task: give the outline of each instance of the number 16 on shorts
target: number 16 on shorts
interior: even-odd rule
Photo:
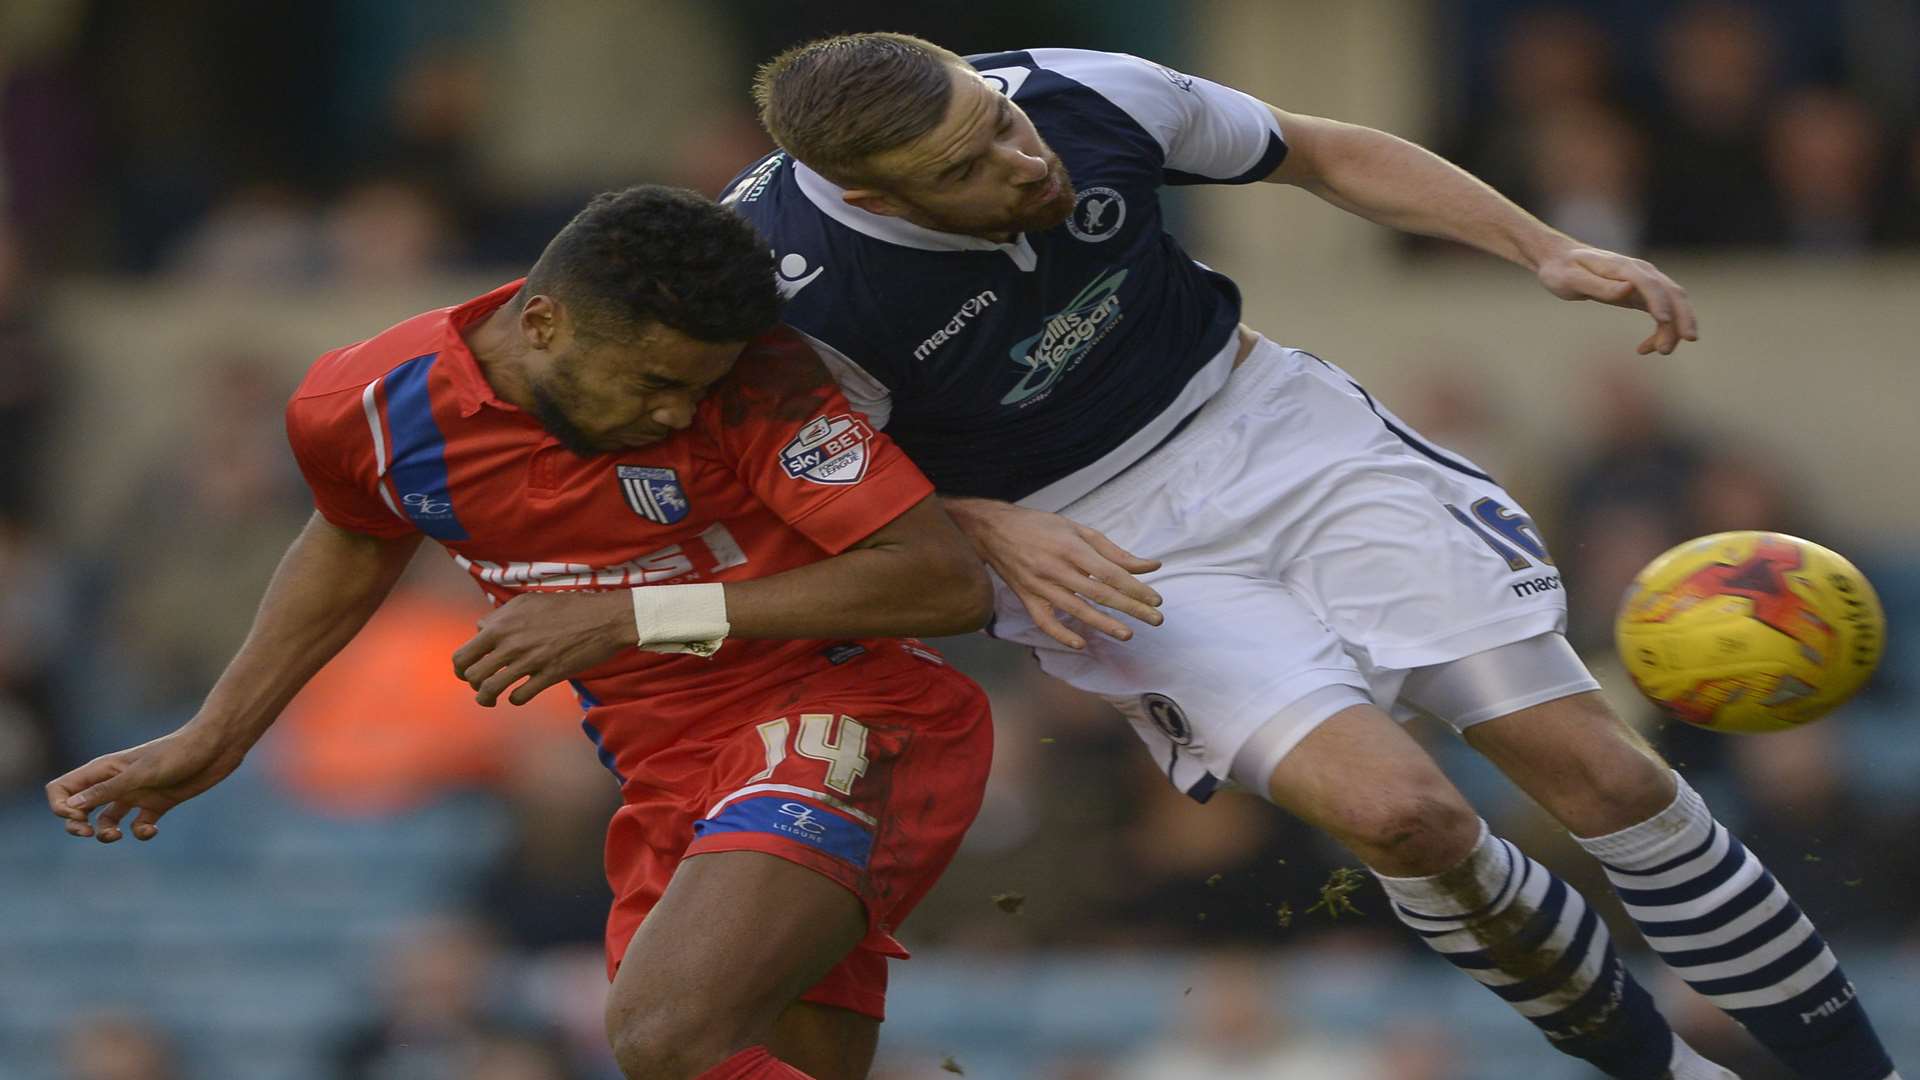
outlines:
[[[826,764],[823,785],[844,795],[851,795],[854,785],[870,766],[866,753],[868,729],[853,717],[826,713],[807,713],[798,715],[796,724],[784,717],[760,724],[757,729],[766,753],[766,767],[748,782],[758,782],[771,777],[788,755],[790,745],[794,754]]]

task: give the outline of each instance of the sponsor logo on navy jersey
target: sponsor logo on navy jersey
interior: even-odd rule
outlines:
[[[1078,191],[1073,211],[1066,222],[1067,231],[1077,239],[1086,242],[1098,242],[1106,240],[1117,234],[1126,217],[1125,201],[1117,190],[1109,187],[1095,186]]]
[[[1001,400],[1002,404],[1022,405],[1040,400],[1056,381],[1091,350],[1122,318],[1118,289],[1129,273],[1123,268],[1090,283],[1058,313],[1048,318],[1041,331],[1015,344],[1010,351],[1011,358],[1026,371],[1018,382]]]
[[[778,260],[775,286],[783,298],[790,299],[824,273],[825,267],[811,268],[807,258],[797,253],[789,253]]]
[[[690,502],[673,469],[630,465],[618,465],[616,472],[630,507],[640,516],[662,525],[674,524],[685,518],[690,509]]]
[[[725,205],[754,201],[762,195],[786,159],[784,153],[775,153],[757,167],[742,177],[720,201]]]
[[[845,485],[856,483],[864,476],[868,461],[868,444],[873,432],[862,418],[849,414],[840,414],[832,417],[818,417],[808,423],[795,438],[781,450],[781,464],[789,477],[820,484]]]
[[[964,330],[974,317],[999,299],[993,290],[986,290],[964,302],[947,323],[922,342],[914,353],[915,360],[924,360],[949,340]]]

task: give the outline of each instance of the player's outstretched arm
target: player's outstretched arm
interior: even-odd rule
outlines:
[[[1565,300],[1587,300],[1646,311],[1654,318],[1655,328],[1637,351],[1671,354],[1681,341],[1698,340],[1698,324],[1686,291],[1647,261],[1584,245],[1542,222],[1469,173],[1413,143],[1376,129],[1273,109],[1290,148],[1284,161],[1266,180],[1298,186],[1343,209],[1389,227],[1464,243],[1529,268],[1548,291]]]
[[[1059,620],[1063,612],[1118,640],[1129,640],[1132,630],[1100,609],[1111,609],[1152,625],[1162,624],[1159,594],[1133,576],[1157,570],[1161,563],[1126,552],[1098,531],[1059,515],[989,499],[951,497],[943,501],[949,514],[971,540],[981,558],[1013,589],[1038,627],[1068,648],[1084,649],[1085,640]]]
[[[454,671],[476,689],[478,702],[491,707],[512,686],[509,702],[521,706],[546,689],[637,644],[635,593],[645,600],[671,595],[667,590],[721,590],[717,626],[728,637],[778,639],[933,636],[961,633],[981,628],[991,615],[992,597],[986,574],[972,547],[942,511],[939,500],[929,496],[841,554],[768,577],[715,585],[645,586],[635,590],[522,594],[481,619],[479,633],[453,654]],[[690,636],[665,631],[642,644],[696,640],[709,632],[703,628]]]
[[[419,542],[417,534],[398,539],[381,539],[341,530],[316,513],[284,556],[268,588],[249,635],[195,716],[179,729],[159,739],[97,758],[50,782],[45,789],[51,812],[65,820],[67,833],[110,843],[121,838],[121,818],[138,809],[129,831],[140,841],[154,838],[160,817],[177,804],[210,788],[231,773],[301,687],[361,628],[401,575]]]

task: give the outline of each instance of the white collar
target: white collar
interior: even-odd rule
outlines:
[[[895,216],[874,214],[844,201],[845,190],[795,159],[793,165],[798,188],[819,210],[858,233],[899,246],[938,251],[1002,251],[1023,271],[1031,271],[1037,266],[1037,258],[1024,233],[1017,234],[1012,242],[1000,243],[983,238],[931,229]]]

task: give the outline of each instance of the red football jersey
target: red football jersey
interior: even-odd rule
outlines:
[[[439,541],[497,603],[526,590],[572,590],[759,578],[816,561],[859,542],[932,493],[931,485],[906,457],[850,407],[806,343],[784,327],[755,341],[701,404],[691,427],[655,445],[582,459],[564,447],[529,414],[497,398],[459,332],[510,300],[521,284],[515,281],[465,304],[416,316],[362,342],[325,354],[314,364],[287,407],[289,439],[322,515],[344,529],[387,538],[418,531]],[[588,714],[586,728],[615,774],[629,777],[642,759],[697,726],[732,725],[725,705],[842,660],[847,646],[828,642],[729,639],[712,659],[629,649],[575,680]],[[591,708],[602,702],[644,702],[646,719],[599,731]]]

